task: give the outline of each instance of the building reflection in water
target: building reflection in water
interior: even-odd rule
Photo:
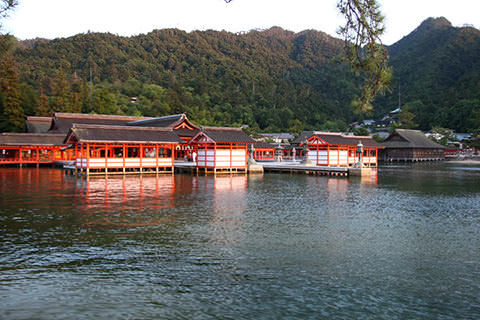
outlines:
[[[174,207],[175,180],[173,175],[161,175],[159,176],[136,176],[79,179],[77,181],[76,192],[85,209],[86,214],[85,219],[85,224],[92,225],[100,225],[116,227],[133,227],[140,226],[157,225],[165,222],[171,218],[168,213],[169,209]]]
[[[244,241],[245,236],[243,226],[244,213],[247,208],[247,195],[248,177],[245,175],[230,175],[228,176],[218,176],[205,179],[205,187],[208,189],[213,187],[213,204],[209,230],[210,234],[210,241],[220,244],[225,248],[234,248]],[[228,254],[228,252],[223,253]]]

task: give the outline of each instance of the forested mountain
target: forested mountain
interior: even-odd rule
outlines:
[[[390,56],[390,63],[394,69],[394,81],[391,85],[394,89],[390,95],[378,98],[376,102],[376,114],[381,114],[398,105],[399,87],[401,104],[406,104],[410,107],[409,111],[415,114],[414,121],[418,124],[420,129],[427,130],[434,126],[448,127],[460,131],[474,130],[480,128],[480,30],[467,26],[459,28],[451,25],[449,21],[444,18],[429,18],[410,34],[388,48]]]
[[[87,112],[155,116],[187,112],[189,117],[198,124],[221,125],[247,125],[260,131],[300,131],[304,129],[344,130],[347,123],[362,117],[379,117],[398,105],[398,83],[401,83],[401,102],[408,104],[416,122],[424,129],[439,125],[463,131],[480,127],[475,117],[480,118],[479,103],[480,31],[470,27],[454,28],[444,19],[428,19],[416,30],[389,48],[394,73],[393,92],[384,97],[380,97],[374,102],[375,110],[373,115],[355,115],[350,105],[360,83],[345,65],[338,62],[343,49],[343,41],[313,30],[295,33],[276,28],[239,34],[215,31],[197,31],[189,33],[174,29],[156,30],[150,33],[129,37],[97,33],[80,34],[73,37],[51,40],[39,39],[24,41],[15,41],[9,53],[3,54],[2,74],[13,74],[10,78],[18,80],[17,95],[25,115],[48,115],[53,111],[70,112]],[[8,125],[7,113],[3,103],[0,107],[2,130],[22,130]],[[2,88],[12,87],[3,82]]]

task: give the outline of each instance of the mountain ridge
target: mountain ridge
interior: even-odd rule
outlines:
[[[22,86],[22,101],[26,114],[36,114],[40,92],[46,92],[50,106],[59,109],[55,102],[59,95],[57,83],[64,81],[77,98],[67,97],[75,111],[117,113],[134,115],[161,116],[171,113],[188,112],[189,117],[200,124],[231,125],[246,124],[261,131],[297,131],[303,129],[345,129],[347,123],[365,116],[352,114],[350,102],[359,91],[360,80],[336,59],[343,53],[344,41],[320,31],[308,30],[295,33],[276,26],[266,30],[254,30],[244,33],[208,30],[188,32],[176,29],[153,30],[149,33],[126,37],[105,33],[85,33],[51,40],[39,39],[19,41],[15,52]],[[455,105],[459,101],[468,100],[474,104],[479,97],[476,92],[478,76],[472,71],[479,67],[480,30],[469,27],[454,27],[444,17],[427,19],[411,33],[389,47],[390,63],[394,69],[393,92],[385,97],[378,97],[374,102],[376,118],[386,113],[399,99],[398,85],[401,84],[402,103],[413,103],[413,110],[422,130],[434,125],[449,126],[448,117],[442,116],[449,104]],[[474,129],[476,122],[456,120],[452,122],[457,130]],[[90,104],[89,84],[91,71],[92,76],[94,105]],[[131,96],[139,97],[139,103],[130,103]],[[474,112],[477,107],[468,107],[469,111]]]

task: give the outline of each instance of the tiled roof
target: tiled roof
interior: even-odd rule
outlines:
[[[256,150],[257,149],[274,149],[278,146],[276,145],[262,141],[257,141],[254,146]]]
[[[199,129],[199,127],[190,122],[184,113],[180,114],[166,116],[140,120],[134,121],[127,123],[128,126],[134,126],[157,127],[165,127],[174,128],[184,122],[185,122],[190,126],[196,129]]]
[[[26,120],[26,125],[28,134],[29,133],[46,133],[49,129],[52,121],[52,117],[46,117],[28,116]]]
[[[318,137],[326,142],[331,145],[349,145],[356,146],[360,142],[367,147],[376,147],[380,148],[384,146],[383,145],[375,141],[372,137],[368,136],[352,136],[344,135],[341,133],[328,132],[314,131],[304,131],[291,143],[298,145],[303,144],[304,140],[314,136]]]
[[[198,130],[191,130],[183,128],[181,129],[174,129],[173,132],[179,136],[189,137],[193,137],[200,131]]]
[[[69,129],[73,127],[73,124],[81,124],[104,125],[124,125],[129,122],[140,120],[150,119],[152,118],[141,117],[110,115],[88,114],[66,113],[55,113],[51,127],[49,132],[54,133],[67,133]]]
[[[382,144],[387,148],[417,148],[440,149],[444,149],[445,147],[441,145],[436,143],[425,136],[423,132],[418,130],[396,129]]]
[[[62,134],[49,134],[27,133],[4,133],[0,135],[0,145],[41,145],[45,146],[60,145],[58,146],[64,145],[63,141],[66,135]]]
[[[215,127],[201,127],[201,132],[198,134],[204,134],[217,143],[255,143],[255,140],[254,140],[239,128]]]
[[[118,143],[156,143],[179,144],[185,143],[170,129],[164,128],[137,127],[94,125],[75,124],[73,128],[69,131],[66,140],[69,144],[75,139],[80,142]]]

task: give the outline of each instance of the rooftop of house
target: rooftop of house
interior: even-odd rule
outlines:
[[[401,129],[395,129],[393,133],[383,142],[386,148],[418,148],[439,149],[443,149],[443,146],[427,138],[423,132],[419,130]]]
[[[64,145],[63,141],[66,135],[62,134],[55,134],[33,133],[0,133],[0,145],[30,145],[53,146],[59,146]]]
[[[115,115],[89,114],[67,113],[55,113],[51,123],[49,133],[67,133],[73,126],[73,124],[86,124],[109,125],[125,125],[130,122],[134,121],[150,119],[152,118]]]
[[[52,117],[44,117],[32,116],[28,116],[26,119],[26,125],[27,133],[46,133],[50,128],[51,123],[52,121]]]
[[[106,125],[97,125],[75,124],[73,125],[64,141],[70,143],[74,141],[82,142],[117,143],[130,143],[155,144],[159,143],[166,144],[182,144],[185,142],[175,134],[171,128],[139,127],[133,127]]]
[[[201,131],[192,139],[193,143],[194,141],[201,136],[206,136],[214,142],[217,143],[255,143],[255,140],[254,140],[239,128],[221,127],[209,127],[205,126],[200,129]]]

